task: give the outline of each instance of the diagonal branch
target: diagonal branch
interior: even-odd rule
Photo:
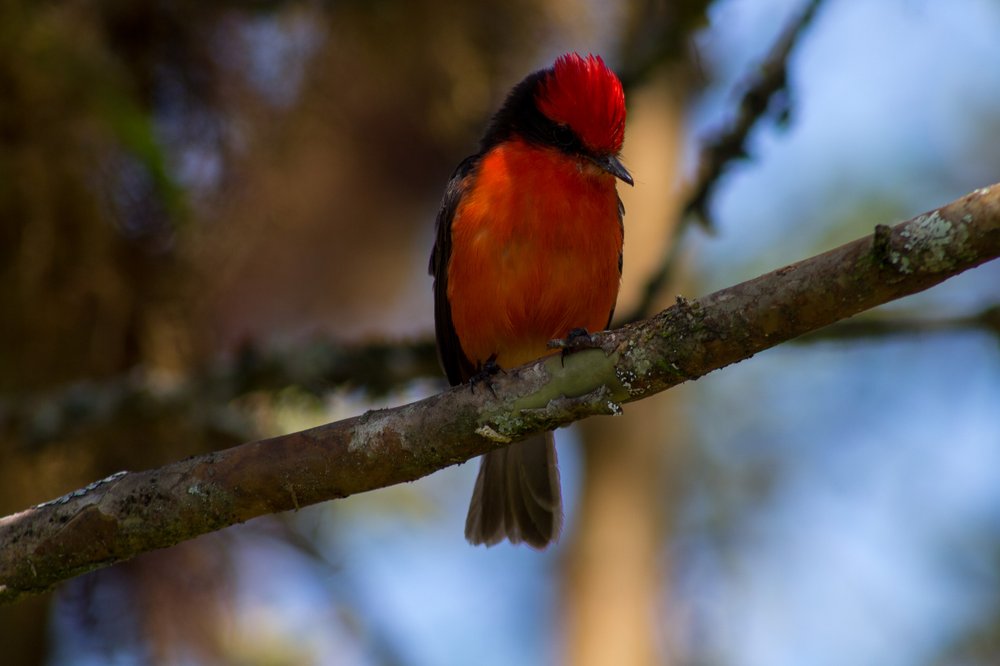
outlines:
[[[256,517],[416,479],[545,429],[562,426],[590,415],[621,413],[620,404],[641,399],[872,307],[920,291],[1000,255],[1000,183],[893,227],[878,225],[873,235],[693,301],[683,300],[650,319],[597,335],[602,348],[542,359],[495,378],[495,394],[462,386],[399,408],[372,411],[358,417],[165,465],[159,469],[118,474],[57,499],[0,520],[0,601],[11,602],[76,575]]]
[[[708,211],[708,204],[725,169],[734,161],[747,157],[747,142],[751,131],[776,102],[784,105],[776,112],[780,120],[788,114],[788,63],[790,55],[800,38],[812,22],[823,0],[809,0],[806,5],[781,32],[765,58],[757,67],[740,100],[737,116],[726,130],[718,134],[703,147],[699,161],[698,171],[691,195],[684,211],[685,216],[692,215],[707,228],[712,228]]]

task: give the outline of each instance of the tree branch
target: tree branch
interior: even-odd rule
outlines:
[[[878,225],[873,235],[696,300],[685,300],[649,319],[596,336],[602,348],[548,357],[496,377],[495,393],[462,386],[399,408],[373,411],[350,419],[177,462],[146,472],[121,472],[63,497],[0,520],[0,601],[8,602],[45,590],[70,577],[268,513],[283,511],[415,479],[540,431],[565,425],[590,415],[621,413],[621,404],[647,397],[859,312],[924,289],[1000,255],[1000,184],[974,192],[948,205],[893,227]]]

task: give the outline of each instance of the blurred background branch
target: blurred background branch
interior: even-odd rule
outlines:
[[[0,399],[0,430],[31,449],[135,416],[150,417],[155,414],[180,414],[197,421],[200,427],[226,433],[234,437],[245,438],[254,432],[254,426],[242,414],[243,407],[233,402],[259,392],[279,392],[293,386],[318,398],[336,390],[357,390],[372,398],[380,398],[395,389],[420,379],[441,379],[433,340],[344,344],[316,342],[292,346],[284,350],[264,351],[245,343],[231,362],[217,361],[210,367],[197,369],[190,375],[157,374],[156,369],[134,368],[124,375],[97,381],[84,380],[32,395],[11,395]]]
[[[980,330],[996,337],[1000,342],[1000,305],[993,305],[974,313],[964,315],[931,317],[911,313],[873,314],[842,321],[794,340],[799,344],[827,341],[845,341],[931,334],[942,334]]]
[[[292,385],[318,398],[337,389],[358,390],[375,399],[416,380],[436,380],[443,388],[433,340],[424,340],[345,345],[319,342],[268,352],[245,345],[232,363],[218,362],[204,374],[187,377],[157,377],[137,367],[125,375],[97,382],[83,381],[34,395],[0,397],[0,429],[32,449],[138,414],[181,414],[197,419],[201,427],[243,438],[253,433],[253,425],[241,415],[240,398],[262,391],[278,392]],[[797,345],[836,340],[844,341],[980,330],[1000,337],[1000,304],[970,314],[932,317],[900,313],[863,314],[793,340]]]
[[[691,222],[698,222],[703,229],[711,233],[714,228],[709,211],[711,196],[728,167],[734,162],[749,158],[748,139],[755,126],[770,114],[781,125],[786,125],[792,112],[791,93],[788,86],[788,61],[794,48],[813,20],[823,0],[809,0],[805,6],[785,27],[762,62],[753,67],[741,86],[743,90],[734,115],[727,127],[705,142],[700,151],[694,181],[684,187],[686,200],[676,223],[672,225],[666,252],[645,283],[638,304],[621,319],[626,322],[636,321],[650,315],[657,300],[671,280],[678,263],[682,245],[680,241]]]
[[[707,141],[700,152],[696,177],[690,188],[689,199],[683,209],[684,217],[691,216],[710,232],[714,228],[709,210],[712,196],[727,168],[736,160],[746,159],[749,155],[748,136],[760,120],[769,116],[779,125],[787,125],[792,113],[792,92],[789,87],[788,66],[790,56],[815,18],[823,0],[809,0],[798,14],[786,25],[765,57],[752,71],[742,85],[743,89],[736,112],[729,126]]]
[[[319,343],[266,354],[246,347],[236,363],[222,364],[205,375],[188,378],[151,378],[138,367],[126,376],[94,383],[78,382],[49,393],[0,401],[0,425],[27,447],[38,447],[88,428],[127,417],[129,413],[176,412],[192,415],[214,405],[220,412],[212,418],[203,418],[203,426],[242,436],[252,431],[252,425],[239,418],[239,408],[227,409],[231,402],[256,391],[279,391],[293,384],[318,397],[337,388],[357,389],[376,399],[399,386],[421,379],[441,379],[434,344],[430,339],[410,342],[378,343],[349,346]],[[925,316],[899,313],[864,314],[795,339],[797,344],[981,330],[1000,337],[1000,304],[971,314],[929,318]]]

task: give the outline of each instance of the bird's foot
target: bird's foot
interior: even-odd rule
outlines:
[[[547,343],[548,349],[561,349],[561,362],[564,362],[565,357],[572,352],[588,349],[602,348],[600,342],[596,337],[592,335],[584,328],[574,328],[569,331],[566,338],[551,340]]]
[[[476,373],[470,377],[469,381],[470,389],[474,394],[477,384],[484,384],[496,398],[496,393],[491,378],[500,373],[504,372],[502,368],[496,363],[497,354],[493,353],[485,362],[477,362]]]

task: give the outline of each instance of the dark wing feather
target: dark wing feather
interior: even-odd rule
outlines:
[[[479,162],[480,155],[473,155],[462,161],[453,174],[446,188],[437,219],[436,241],[430,257],[429,272],[434,278],[435,321],[438,356],[450,384],[455,385],[462,383],[475,373],[475,365],[464,355],[454,327],[447,292],[448,288],[447,279],[448,267],[451,249],[451,226],[458,205],[467,187],[466,180],[475,169]]]

